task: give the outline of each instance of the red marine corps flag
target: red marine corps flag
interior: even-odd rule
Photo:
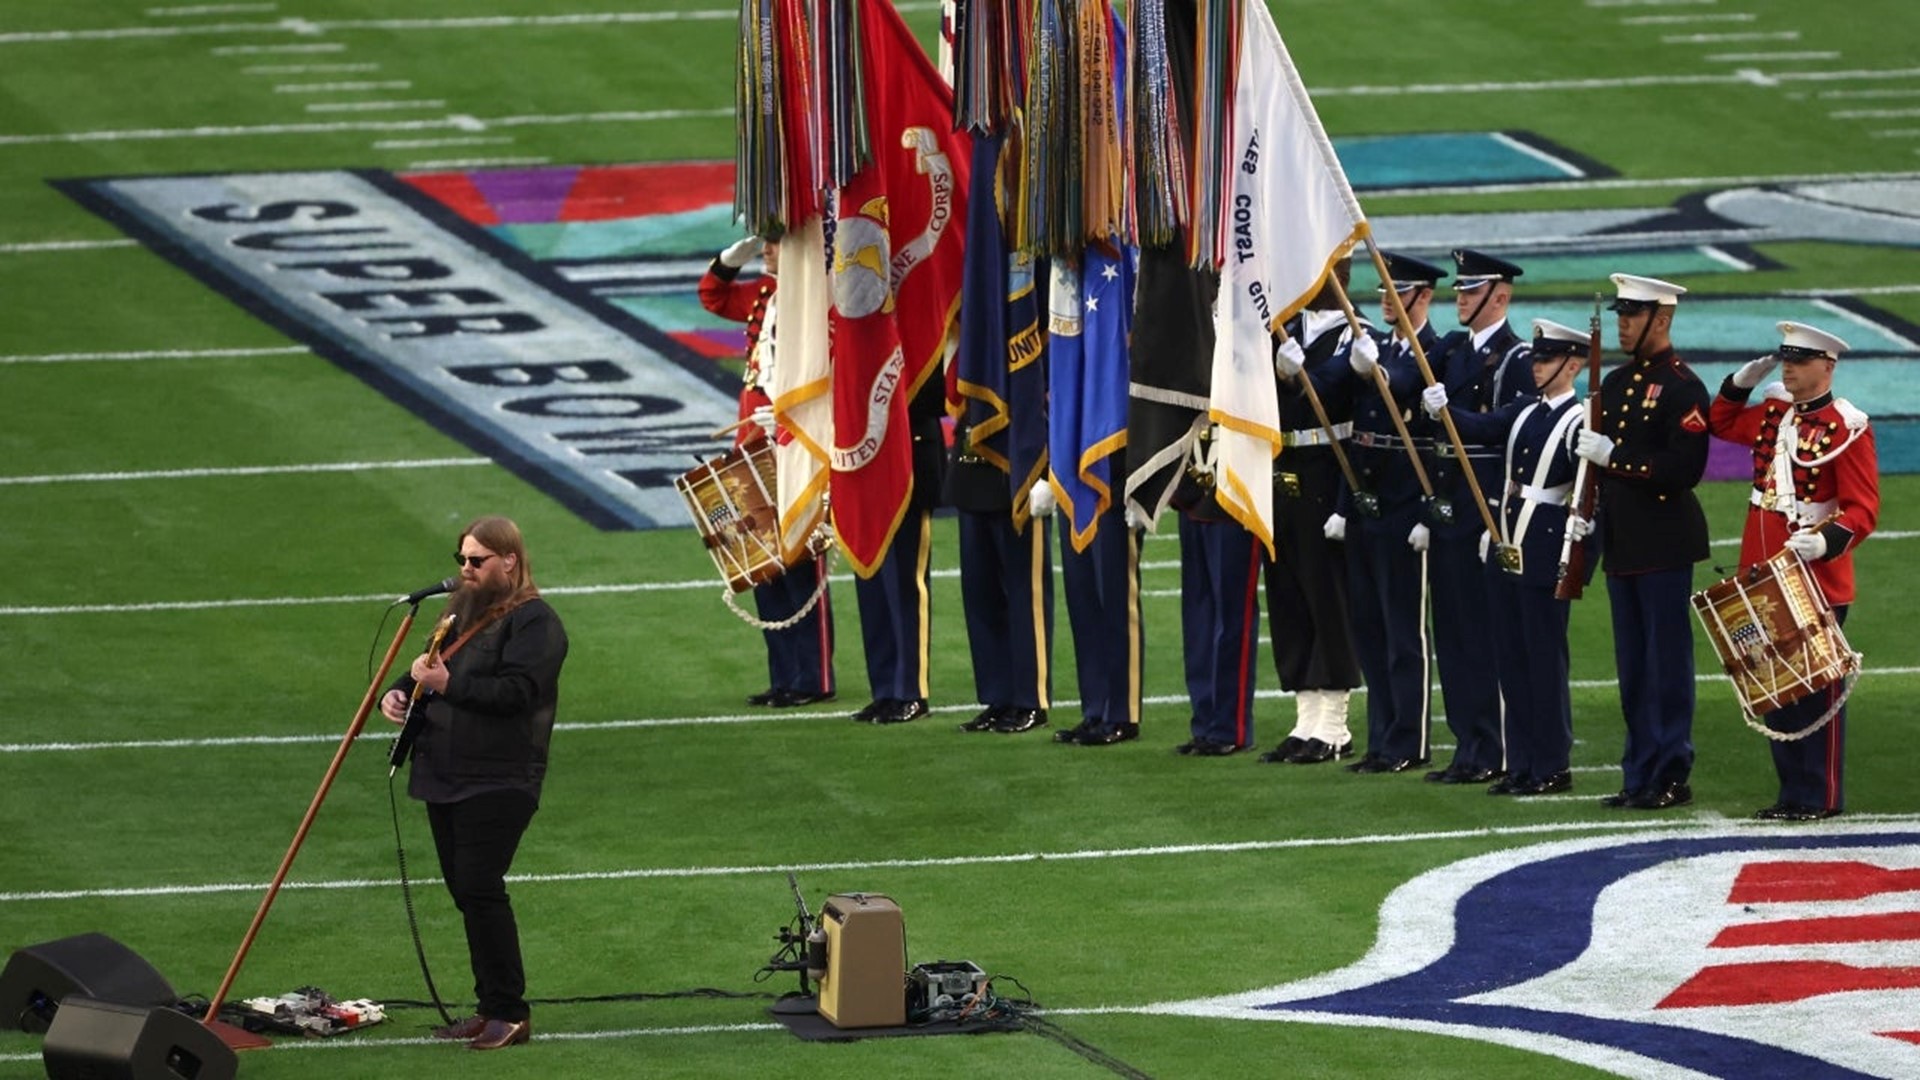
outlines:
[[[893,7],[878,0],[857,0],[859,53],[872,160],[841,188],[829,245],[832,261],[831,349],[833,416],[830,496],[835,532],[857,574],[871,576],[907,510],[913,483],[913,454],[907,406],[927,379],[935,375],[954,348],[963,268],[964,203],[971,153],[969,138],[953,130],[951,93]]]

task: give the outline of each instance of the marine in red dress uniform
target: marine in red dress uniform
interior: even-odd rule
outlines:
[[[820,589],[819,603],[785,629],[763,629],[768,655],[769,687],[746,698],[749,705],[785,707],[830,700],[836,695],[833,661],[834,633],[828,595],[822,588],[827,566],[811,556],[789,568],[785,575],[753,588],[757,612],[762,622],[779,623],[794,617]],[[778,244],[764,245],[768,273],[745,281],[737,280],[742,267],[764,249],[760,239],[749,237],[730,245],[716,257],[698,285],[698,295],[705,310],[746,325],[746,364],[737,417],[756,421],[737,428],[735,446],[744,446],[773,437],[772,401],[763,384],[771,377]]]
[[[1855,593],[1852,551],[1875,527],[1879,508],[1877,455],[1868,416],[1831,392],[1832,371],[1847,343],[1828,333],[1796,322],[1781,322],[1783,344],[1778,352],[1752,360],[1727,378],[1712,405],[1708,422],[1714,436],[1753,448],[1754,478],[1740,556],[1742,571],[1763,563],[1787,548],[1799,553],[1842,622]],[[1809,820],[1833,816],[1843,810],[1844,705],[1824,726],[1797,740],[1771,742],[1780,785],[1778,800],[1756,814],[1768,820]],[[1780,732],[1800,732],[1815,724],[1832,708],[1835,686],[1766,716],[1768,727]],[[1782,381],[1766,387],[1759,404],[1748,404],[1750,394],[1777,362],[1783,364]]]

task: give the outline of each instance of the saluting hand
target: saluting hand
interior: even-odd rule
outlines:
[[[1773,354],[1768,354],[1749,361],[1736,370],[1730,378],[1732,384],[1743,389],[1751,390],[1759,385],[1778,363],[1778,357]]]
[[[735,242],[721,252],[719,259],[723,265],[736,269],[743,267],[752,259],[760,254],[764,247],[764,243],[758,236],[749,236]]]

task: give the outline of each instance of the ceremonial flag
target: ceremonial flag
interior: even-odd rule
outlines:
[[[907,405],[953,351],[963,267],[962,222],[970,156],[969,139],[952,131],[952,95],[894,8],[881,0],[859,0],[859,59],[873,159],[840,190],[831,240],[833,305],[830,312],[833,416],[830,498],[835,531],[852,567],[863,577],[874,573],[908,508],[913,482],[913,452]]]
[[[782,240],[773,370],[768,386],[779,427],[791,436],[775,445],[780,543],[789,561],[804,548],[824,516],[833,428],[828,336],[829,288],[821,218],[816,214]]]
[[[1049,366],[1052,412],[1050,436],[1054,483],[1070,526],[1069,537],[1076,551],[1084,551],[1096,535],[1098,518],[1114,504],[1113,456],[1127,445],[1129,336],[1132,323],[1134,272],[1132,251],[1115,253],[1096,246],[1087,249],[1081,270],[1056,267],[1051,302]]]
[[[1231,143],[1234,150],[1220,245],[1221,286],[1214,317],[1210,420],[1218,426],[1214,442],[1215,491],[1223,508],[1272,550],[1272,461],[1281,451],[1278,402],[1272,367],[1271,330],[1303,307],[1317,293],[1333,267],[1367,232],[1366,224],[1264,2],[1246,0],[1233,100]]]

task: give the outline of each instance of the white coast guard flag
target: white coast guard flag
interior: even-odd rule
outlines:
[[[802,548],[824,515],[823,499],[829,480],[827,448],[833,445],[833,416],[828,326],[830,291],[821,218],[817,215],[789,233],[781,243],[781,269],[778,296],[779,316],[774,325],[776,362],[768,390],[779,426],[792,436],[789,442],[777,445],[776,456],[780,542],[789,560]]]
[[[1218,241],[1221,281],[1214,317],[1215,336],[1209,417],[1217,426],[1214,462],[1217,498],[1228,512],[1272,550],[1272,462],[1281,449],[1277,394],[1271,358],[1270,330],[1306,305],[1325,281],[1333,264],[1367,233],[1367,224],[1264,1],[1247,0],[1232,111],[1233,149],[1227,204]]]

